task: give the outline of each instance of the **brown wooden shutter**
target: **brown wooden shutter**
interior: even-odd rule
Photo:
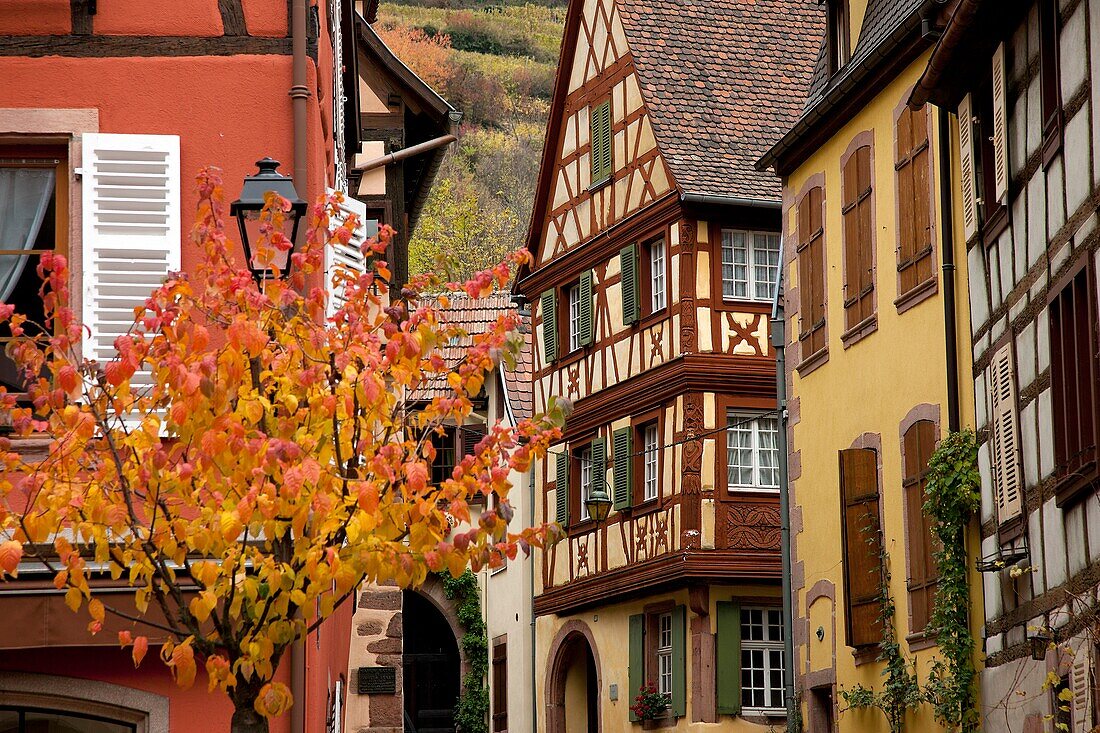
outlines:
[[[499,642],[493,645],[492,666],[492,729],[494,733],[507,730],[508,725],[507,720],[508,703],[507,698],[507,649],[506,642]]]
[[[988,389],[991,418],[990,424],[993,484],[999,521],[1003,522],[1020,514],[1021,508],[1022,482],[1019,455],[1019,436],[1016,406],[1016,391],[1011,341],[995,352],[992,358],[988,373]],[[1056,362],[1052,356],[1052,374]],[[1055,349],[1052,338],[1052,351]]]
[[[845,598],[847,642],[849,646],[858,647],[877,644],[881,638],[880,597],[882,578],[881,555],[881,532],[879,518],[879,496],[877,478],[877,453],[869,449],[849,449],[840,451],[840,471],[843,545],[845,550]]]
[[[799,286],[800,292],[800,338],[803,358],[813,355],[825,347],[825,327],[826,323],[824,242],[822,220],[823,197],[821,187],[813,187],[803,198],[798,207],[799,226],[798,237]]]
[[[896,168],[899,202],[899,246],[898,253],[899,295],[903,295],[935,276],[932,259],[933,252],[930,207],[930,155],[927,120],[928,114],[924,109],[916,111],[906,108],[899,117],[896,132]]]
[[[1049,315],[1051,358],[1051,380],[1054,420],[1053,427],[1056,471],[1059,476],[1088,475],[1095,472],[1097,456],[1096,425],[1097,402],[1096,377],[1096,320],[1095,289],[1090,268],[1086,266],[1080,270],[1051,303]]]
[[[846,328],[851,328],[873,315],[873,267],[872,192],[870,146],[864,146],[857,149],[847,161],[843,169],[842,208],[844,239]]]
[[[934,448],[936,427],[932,421],[922,420],[913,424],[903,436],[904,465],[903,485],[906,507],[907,541],[909,564],[909,577],[907,581],[911,615],[910,633],[917,633],[925,629],[931,616],[938,572],[933,556],[935,546],[930,518],[924,509],[928,476],[928,464]]]

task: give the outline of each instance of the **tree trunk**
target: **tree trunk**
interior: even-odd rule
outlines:
[[[251,704],[246,707],[237,707],[234,712],[231,722],[231,733],[268,733],[269,728],[267,719],[255,711]]]

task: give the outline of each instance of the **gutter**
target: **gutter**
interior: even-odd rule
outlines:
[[[943,34],[935,46],[926,68],[917,83],[908,102],[911,108],[918,109],[929,101],[937,88],[943,83],[956,51],[965,40],[976,20],[981,6],[981,0],[962,0],[952,16]]]
[[[293,179],[295,187],[301,197],[308,200],[310,196],[307,145],[308,104],[310,93],[307,83],[307,17],[306,0],[291,0],[292,72],[292,85],[288,91],[292,101],[293,125]],[[300,638],[293,642],[290,649],[291,692],[294,702],[291,711],[291,733],[305,733],[306,687],[306,665],[305,638]]]
[[[456,141],[457,137],[451,133],[405,148],[387,154],[361,163],[357,163],[353,166],[353,170],[364,172],[374,170],[447,145]]]
[[[728,206],[766,208],[780,211],[782,207],[781,201],[770,199],[749,198],[695,193],[682,193],[680,199],[683,204],[695,205]]]

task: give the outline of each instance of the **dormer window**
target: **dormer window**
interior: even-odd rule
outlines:
[[[827,4],[828,20],[826,47],[828,70],[830,75],[837,73],[848,61],[850,57],[850,47],[849,32],[850,24],[848,0],[826,0]]]

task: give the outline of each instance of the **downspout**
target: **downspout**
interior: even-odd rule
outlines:
[[[937,107],[938,121],[940,184],[940,233],[942,261],[945,343],[947,378],[947,407],[949,432],[957,432],[960,428],[959,383],[957,341],[955,270],[953,246],[950,134],[949,112],[941,107]]]
[[[784,696],[789,732],[795,720],[793,617],[790,509],[787,458],[787,429],[788,425],[785,352],[785,316],[783,304],[782,272],[785,253],[785,244],[781,238],[779,254],[780,276],[773,305],[770,329],[771,343],[776,353],[776,392],[779,421],[777,445],[780,458],[779,467],[782,580],[782,606],[784,630],[784,663],[783,672]]]
[[[529,597],[532,601],[530,616],[530,668],[531,700],[530,704],[531,722],[531,733],[538,733],[537,710],[536,637],[536,618],[533,603],[535,591],[535,576],[534,551],[528,558],[529,584]],[[531,464],[528,491],[528,526],[533,526],[534,522],[535,492],[535,465]]]
[[[310,201],[310,195],[307,154],[307,123],[309,92],[307,81],[307,50],[306,46],[307,24],[306,0],[292,0],[291,8],[292,64],[292,85],[288,91],[292,101],[293,127],[293,177],[295,188],[301,198]],[[292,642],[290,653],[291,675],[291,691],[294,702],[291,712],[291,733],[305,733],[306,683],[306,665],[305,638]]]

